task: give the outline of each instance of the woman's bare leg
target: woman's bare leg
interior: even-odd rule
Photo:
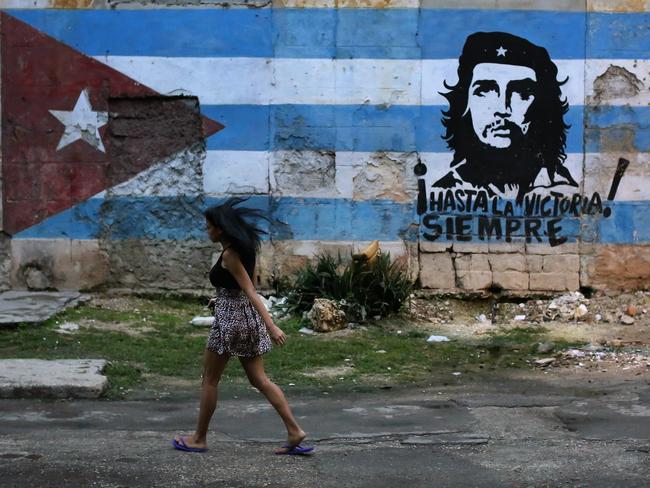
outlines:
[[[183,438],[185,444],[191,447],[199,447],[203,448],[207,446],[207,433],[210,421],[216,408],[218,396],[218,384],[229,359],[229,356],[221,356],[207,349],[204,354],[204,362],[202,386],[202,391],[200,401],[200,409],[198,418],[196,431],[194,435]],[[177,436],[177,441],[181,440]]]
[[[252,358],[240,358],[241,363],[252,386],[261,391],[278,413],[282,419],[287,430],[288,438],[288,445],[292,446],[297,445],[305,438],[306,434],[300,427],[295,418],[281,389],[268,378],[265,372],[262,355]]]

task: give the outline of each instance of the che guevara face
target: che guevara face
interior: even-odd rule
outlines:
[[[528,132],[530,121],[525,117],[535,98],[536,75],[534,70],[526,66],[491,63],[480,63],[474,67],[472,80],[469,86],[468,105],[465,114],[470,114],[474,132],[481,142],[494,148],[501,149],[510,148],[517,132],[524,135]]]

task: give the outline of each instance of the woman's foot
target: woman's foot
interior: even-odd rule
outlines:
[[[289,434],[287,438],[287,443],[285,447],[280,448],[275,451],[276,454],[285,454],[290,451],[295,447],[300,445],[300,444],[306,437],[306,433],[300,429],[299,431]]]
[[[186,451],[191,452],[203,452],[207,450],[207,443],[204,441],[197,441],[194,436],[175,436],[171,444],[177,449]]]
[[[289,434],[287,440],[287,444],[291,446],[295,446],[300,444],[306,437],[306,433],[304,431],[300,430],[296,432]]]

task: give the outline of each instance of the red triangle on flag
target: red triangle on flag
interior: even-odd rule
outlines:
[[[3,208],[2,231],[12,235],[128,179],[166,158],[222,129],[223,125],[206,117],[198,116],[198,104],[181,97],[166,97],[92,58],[79,52],[6,13],[0,12],[2,75],[1,79]]]

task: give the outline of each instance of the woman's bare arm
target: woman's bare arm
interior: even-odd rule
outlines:
[[[282,330],[275,325],[269,313],[257,294],[255,287],[242,263],[238,254],[234,250],[227,249],[223,254],[222,263],[223,267],[231,273],[252,304],[261,316],[271,337],[277,344],[282,345],[286,342],[286,337]]]

